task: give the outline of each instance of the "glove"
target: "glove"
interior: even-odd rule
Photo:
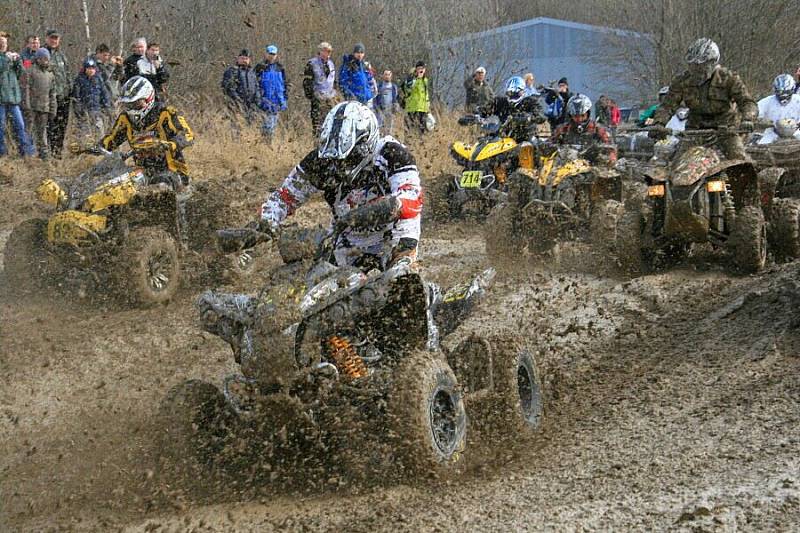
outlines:
[[[754,122],[749,120],[743,120],[740,124],[740,129],[745,132],[752,132],[754,129]]]
[[[667,138],[672,132],[669,128],[667,128],[662,125],[655,125],[648,128],[648,137],[655,140],[662,140]]]
[[[530,115],[526,113],[515,113],[512,118],[514,122],[522,124],[524,124],[528,123],[530,119]]]

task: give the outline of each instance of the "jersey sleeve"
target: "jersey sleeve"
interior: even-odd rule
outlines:
[[[392,195],[398,199],[398,216],[400,220],[416,219],[420,218],[423,202],[423,195],[419,173],[414,158],[406,148],[400,144],[392,142],[387,144],[382,151],[382,157],[386,160],[388,179]]]
[[[319,191],[310,181],[307,172],[313,171],[316,152],[311,152],[296,166],[284,180],[280,187],[269,194],[261,209],[261,220],[266,221],[274,228],[281,224],[286,218],[290,216],[314,194]]]

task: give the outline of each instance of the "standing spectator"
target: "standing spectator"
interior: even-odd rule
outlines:
[[[243,116],[248,126],[256,117],[260,96],[258,80],[255,70],[251,67],[251,55],[249,50],[242,49],[236,59],[236,64],[227,68],[223,75],[221,86],[226,97],[228,107],[231,113],[231,117],[236,124],[236,116]]]
[[[473,113],[477,107],[485,106],[492,102],[494,95],[493,91],[486,81],[486,70],[483,66],[479,66],[474,71],[471,77],[467,78],[464,82],[464,86],[466,93],[466,101],[465,105],[467,113]]]
[[[621,111],[618,105],[613,99],[609,99],[610,119],[610,126],[613,134],[616,131],[616,127],[620,124],[621,120]]]
[[[110,100],[102,77],[98,72],[98,68],[94,59],[88,58],[83,62],[83,68],[74,81],[73,99],[74,101],[73,108],[77,121],[79,132],[84,139],[90,139],[95,143],[103,132],[103,116],[109,112],[110,107]]]
[[[427,119],[430,112],[431,95],[429,79],[426,74],[426,64],[422,61],[418,61],[414,69],[402,85],[401,92],[406,113],[406,119],[408,127],[416,130],[423,134],[427,131]]]
[[[374,98],[378,93],[378,84],[375,76],[376,72],[370,62],[366,61],[365,60],[364,64],[369,74],[370,84],[370,89],[373,96],[373,100],[370,101],[370,106],[374,104]]]
[[[110,49],[106,44],[102,43],[96,47],[94,58],[100,75],[102,79],[109,97],[112,106],[116,103],[124,75],[123,58],[119,56],[112,56]]]
[[[535,77],[533,73],[529,72],[524,75],[523,79],[525,83],[525,96],[540,96],[539,92],[535,86]]]
[[[276,45],[269,45],[266,49],[267,54],[264,63],[259,66],[259,84],[261,97],[260,106],[265,113],[264,122],[262,126],[262,135],[270,141],[278,124],[279,112],[287,110],[288,94],[288,84],[284,68],[281,63],[277,61],[278,49]]]
[[[26,47],[19,53],[23,61],[23,67],[27,69],[32,65],[35,59],[36,52],[40,47],[40,38],[36,35],[28,35],[26,38]]]
[[[344,99],[357,101],[366,105],[373,98],[374,94],[372,90],[373,79],[364,62],[365,48],[362,43],[356,43],[352,54],[343,56],[339,74],[339,85]]]
[[[330,58],[333,48],[328,42],[321,42],[318,47],[318,55],[307,62],[304,72],[303,87],[305,96],[310,102],[310,114],[314,136],[318,135],[322,122],[337,100],[337,95],[334,83],[336,74],[334,62]]]
[[[392,135],[394,120],[394,115],[399,109],[399,102],[398,87],[392,82],[393,72],[387,69],[383,71],[382,80],[377,88],[376,95],[374,102],[379,125],[384,135]]]
[[[57,103],[57,108],[55,116],[51,115],[48,127],[48,140],[50,151],[54,157],[60,158],[69,118],[70,106],[71,82],[68,62],[64,53],[60,51],[61,35],[59,31],[52,29],[46,32],[46,47],[50,54],[50,67],[55,77],[55,87]]]
[[[131,54],[124,60],[123,67],[124,71],[122,83],[135,76],[139,75],[139,71],[138,62],[144,55],[147,48],[147,42],[145,38],[140,37],[131,42]]]
[[[49,154],[47,137],[49,120],[57,115],[57,101],[55,89],[55,77],[49,67],[50,53],[46,48],[39,48],[36,54],[33,65],[24,72],[21,78],[22,100],[22,105],[27,123],[40,158],[46,160]]]
[[[136,64],[138,68],[138,75],[148,79],[156,92],[156,98],[160,101],[166,101],[166,85],[170,77],[170,73],[160,54],[160,44],[153,42],[147,44],[145,55],[138,60]]]
[[[21,89],[19,83],[19,78],[23,72],[22,61],[19,54],[8,51],[8,34],[0,31],[0,156],[8,155],[5,140],[6,118],[10,117],[16,137],[20,156],[32,155],[32,149],[26,132],[25,125],[20,106],[22,99]]]
[[[606,95],[601,95],[596,104],[595,109],[595,114],[596,122],[605,126],[609,126],[611,122],[611,115],[610,111],[609,100]]]
[[[569,85],[566,77],[562,77],[558,82],[556,91],[548,91],[545,100],[548,108],[547,117],[553,132],[561,124],[567,121],[567,103],[573,95],[569,90]]]

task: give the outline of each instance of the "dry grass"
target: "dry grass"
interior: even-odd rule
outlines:
[[[291,169],[315,144],[308,116],[299,112],[286,115],[272,142],[266,143],[261,136],[258,125],[247,126],[240,123],[238,133],[227,116],[216,113],[189,113],[185,114],[195,132],[196,143],[185,153],[195,179],[220,185],[225,190],[230,210],[241,211],[241,219],[252,218],[268,190],[277,185]],[[73,156],[65,152],[64,159],[44,162],[34,158],[24,160],[14,157],[0,158],[0,230],[7,230],[20,221],[35,216],[41,216],[46,208],[35,199],[34,190],[41,180],[47,177],[73,176],[90,167],[97,159],[92,156]],[[424,184],[437,175],[455,170],[455,164],[449,156],[449,145],[455,140],[468,138],[472,131],[457,126],[457,114],[439,113],[437,130],[422,137],[405,129],[400,115],[396,121],[395,136],[409,146],[417,161]],[[68,141],[74,137],[68,134]]]

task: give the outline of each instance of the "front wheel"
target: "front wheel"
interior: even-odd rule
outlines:
[[[515,207],[509,203],[505,202],[494,207],[491,211],[486,220],[484,234],[486,253],[491,261],[496,262],[499,260],[507,260],[519,252],[520,243],[514,232],[514,227],[513,222],[516,211]]]
[[[417,351],[406,357],[395,370],[394,380],[389,393],[387,409],[388,422],[402,466],[404,477],[424,476],[429,475],[438,478],[446,478],[460,471],[464,462],[462,457],[466,443],[466,430],[467,418],[461,392],[452,369],[445,361],[426,351]]]
[[[636,274],[642,271],[644,266],[643,259],[643,242],[644,218],[641,212],[636,209],[631,209],[623,212],[620,216],[616,223],[616,229],[614,237],[614,251],[617,263],[622,271],[629,274]]]
[[[177,244],[170,234],[160,228],[138,228],[131,231],[121,255],[119,277],[121,295],[137,305],[148,306],[167,303],[177,292],[180,281],[180,263]]]
[[[597,203],[592,210],[590,220],[590,239],[592,247],[599,261],[605,261],[610,257],[614,257],[616,246],[616,236],[619,220],[625,209],[624,205],[620,202],[613,200],[605,200]]]
[[[751,273],[759,271],[766,265],[767,245],[766,226],[762,209],[754,206],[744,206],[737,212],[735,222],[728,243],[736,267],[744,272]]]

